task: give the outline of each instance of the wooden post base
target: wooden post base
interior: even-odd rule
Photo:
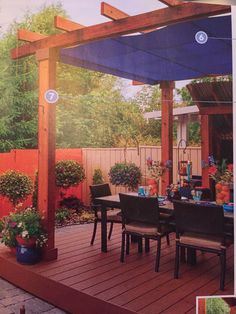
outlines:
[[[55,260],[58,258],[58,249],[56,248],[49,249],[45,248],[47,249],[43,250],[42,258],[44,261],[48,261]]]

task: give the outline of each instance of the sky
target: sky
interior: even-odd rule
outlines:
[[[72,20],[81,24],[90,25],[108,21],[108,19],[100,15],[100,3],[103,1],[97,0],[63,0],[59,1],[53,0],[0,0],[0,24],[3,30],[14,20],[19,21],[25,13],[29,10],[34,13],[40,10],[43,5],[55,4],[60,2],[69,15]],[[107,0],[108,3],[131,15],[150,11],[165,6],[156,0]]]
[[[14,20],[19,22],[28,11],[35,13],[39,11],[45,5],[55,4],[59,2],[61,3],[68,14],[70,19],[83,25],[87,26],[108,21],[110,20],[100,14],[100,6],[102,1],[98,0],[63,0],[59,1],[55,0],[0,0],[0,36],[4,34],[9,26]],[[131,15],[142,13],[165,7],[162,3],[157,0],[107,0],[108,3]],[[141,89],[139,86],[131,86],[130,81],[125,84],[126,89],[125,93],[127,93],[131,96]],[[177,82],[176,85],[178,88],[186,85],[186,80],[181,82]]]

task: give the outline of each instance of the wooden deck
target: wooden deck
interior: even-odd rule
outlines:
[[[180,279],[173,279],[175,246],[174,235],[171,239],[170,248],[165,244],[167,240],[163,239],[160,269],[159,273],[154,273],[154,262],[156,242],[152,242],[150,253],[137,254],[136,244],[132,244],[130,254],[123,265],[119,262],[120,246],[120,225],[115,226],[112,237],[108,244],[108,253],[100,253],[100,230],[98,230],[94,246],[89,245],[92,229],[92,224],[62,228],[56,231],[56,243],[59,250],[59,257],[57,261],[40,263],[32,266],[19,265],[5,247],[0,246],[0,276],[43,299],[71,313],[85,314],[102,313],[122,314],[135,312],[144,314],[173,313],[195,313],[196,296],[222,294],[233,295],[233,245],[227,251],[227,264],[225,292],[219,291],[219,259],[214,255],[200,253],[197,258],[198,262],[195,266],[180,264]]]

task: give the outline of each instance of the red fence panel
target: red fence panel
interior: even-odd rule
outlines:
[[[13,150],[8,153],[0,153],[0,174],[1,174],[9,170],[16,170],[29,175],[34,183],[35,174],[37,170],[38,166],[38,150],[28,149],[24,149],[20,150]],[[81,164],[82,164],[82,149],[56,149],[56,160],[69,160],[67,159],[75,160]],[[0,196],[0,217],[8,214],[13,208],[12,204],[8,200],[8,199]],[[82,184],[78,185],[80,186],[70,188],[64,192],[64,197],[67,197],[71,195],[74,195],[80,199],[82,199]],[[30,196],[23,202],[23,206],[30,206],[32,203],[32,197]],[[56,197],[57,204],[62,199],[60,195],[62,191],[61,189],[58,189],[57,198]]]

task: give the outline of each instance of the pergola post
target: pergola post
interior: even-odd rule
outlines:
[[[201,124],[201,150],[202,170],[202,185],[209,188],[210,184],[210,182],[208,172],[208,167],[204,167],[204,163],[205,164],[207,165],[208,161],[208,156],[211,154],[212,150],[212,142],[210,138],[210,134],[212,134],[211,127],[212,129],[212,122],[211,124],[212,117],[209,115],[202,115],[200,116]]]
[[[57,50],[45,48],[37,51],[36,54],[36,58],[39,64],[39,91],[38,122],[38,207],[44,218],[45,228],[47,229],[48,237],[48,243],[44,253],[44,259],[48,260],[57,259],[57,250],[55,247],[55,237],[54,233],[55,221],[55,127],[56,109],[54,104],[49,104],[45,99],[44,95],[47,90],[55,88]]]
[[[164,164],[169,160],[173,161],[173,104],[173,90],[175,87],[175,83],[172,81],[164,81],[160,83],[161,93],[161,103],[162,117],[161,124],[162,122],[161,129],[161,133],[162,161]],[[172,183],[173,177],[173,172],[172,167],[165,171],[162,177],[162,193],[164,193],[168,185]]]

